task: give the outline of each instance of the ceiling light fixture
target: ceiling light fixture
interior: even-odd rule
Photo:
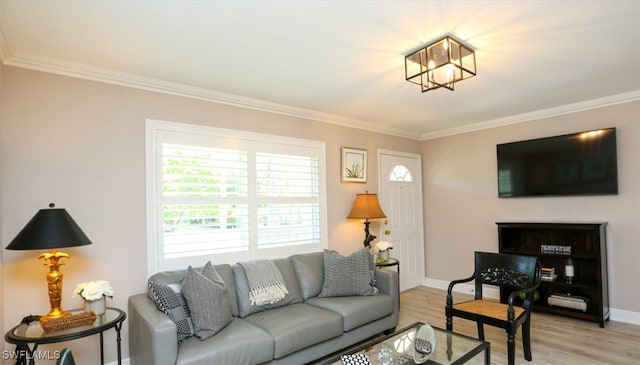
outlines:
[[[454,91],[454,83],[472,77],[476,75],[476,70],[475,51],[469,46],[464,44],[448,35],[447,35],[405,56],[405,76],[407,81],[420,85],[423,92],[443,87]]]

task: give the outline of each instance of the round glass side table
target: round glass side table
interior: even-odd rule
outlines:
[[[376,266],[381,268],[384,267],[397,266],[398,275],[399,277],[400,271],[400,263],[398,259],[394,258],[388,258],[387,260],[383,261],[378,261],[376,262]]]
[[[116,332],[117,352],[118,364],[121,365],[121,338],[120,333],[123,323],[126,318],[126,313],[120,309],[108,307],[103,315],[97,316],[93,324],[57,331],[49,332],[45,332],[37,320],[27,323],[22,323],[14,327],[5,334],[5,341],[16,345],[17,364],[35,364],[35,358],[34,354],[39,344],[47,344],[73,340],[96,334],[100,334],[100,354],[101,364],[104,364],[103,332],[108,330],[114,328]],[[73,314],[82,313],[84,309],[78,309],[69,311]],[[31,348],[29,344],[33,344]]]

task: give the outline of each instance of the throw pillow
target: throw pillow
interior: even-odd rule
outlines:
[[[219,276],[216,272],[214,276],[211,270],[215,271],[212,265],[201,273],[189,266],[182,285],[182,291],[190,311],[195,330],[195,335],[202,340],[206,339],[214,335],[232,321],[231,305],[224,285],[221,285],[222,280],[215,282],[208,278],[205,273],[211,277]]]
[[[320,297],[348,296],[359,295],[372,295],[377,292],[376,288],[372,285],[372,280],[370,268],[370,257],[368,248],[364,247],[348,256],[343,256],[334,251],[324,250],[324,280]]]
[[[324,256],[323,252],[312,252],[314,253],[299,254],[291,256],[291,260],[293,263],[299,282],[303,298],[305,300],[318,296],[321,292],[324,278]]]
[[[215,269],[212,264],[209,260],[202,269],[201,273],[207,278],[213,282],[217,284],[218,284],[226,289],[226,285],[221,277]]]
[[[150,281],[148,283],[148,295],[155,303],[159,310],[166,314],[177,326],[177,341],[181,342],[185,339],[194,335],[195,331],[187,304],[182,294],[180,283],[165,283]]]

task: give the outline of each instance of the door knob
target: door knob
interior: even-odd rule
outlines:
[[[386,235],[390,235],[391,233],[391,231],[389,230],[385,230],[384,233]]]

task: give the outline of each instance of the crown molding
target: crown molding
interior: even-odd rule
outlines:
[[[168,81],[115,71],[107,69],[69,62],[22,51],[18,51],[3,60],[5,65],[88,80],[172,95],[255,110],[311,120],[359,129],[416,140],[419,139],[415,132],[399,129],[376,126],[372,128],[371,123],[360,120],[303,108],[256,99]]]
[[[536,111],[478,123],[422,134],[421,141],[459,134],[526,122],[569,114],[621,104],[640,100],[640,90],[633,91],[619,94],[561,106]]]
[[[640,100],[640,90],[610,96],[492,120],[421,134],[401,129],[375,126],[365,121],[313,110],[246,97],[183,84],[177,83],[90,66],[55,59],[28,52],[18,51],[12,55],[0,27],[0,59],[5,65],[88,80],[166,94],[260,111],[332,124],[421,141],[487,129],[552,117]]]

